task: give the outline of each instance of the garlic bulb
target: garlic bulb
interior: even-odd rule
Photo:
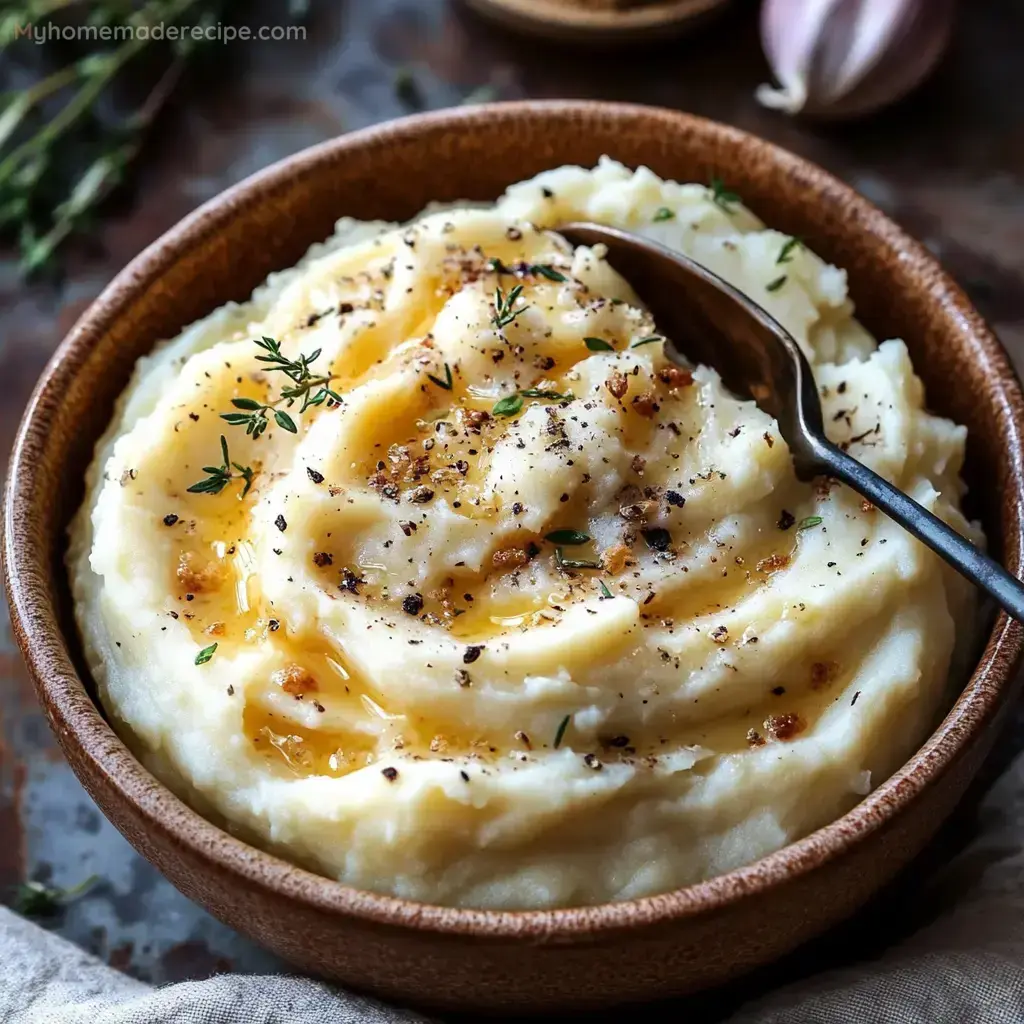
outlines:
[[[843,117],[865,114],[898,99],[919,84],[933,68],[945,50],[951,33],[955,0],[765,0],[761,12],[761,33],[764,51],[781,87],[759,86],[755,97],[765,106],[792,114],[803,113]]]

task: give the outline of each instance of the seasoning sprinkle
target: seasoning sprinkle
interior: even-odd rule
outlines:
[[[629,347],[632,349],[656,342],[665,341],[664,337],[660,335],[651,335],[642,338],[632,343]]]
[[[660,222],[670,220],[675,218],[675,213],[667,207],[660,207],[655,213],[653,217],[653,222]]]
[[[783,275],[770,282],[765,286],[767,292],[775,292],[782,288],[788,279],[787,275]]]
[[[563,739],[571,717],[570,715],[566,715],[561,721],[555,735],[553,745],[554,749],[558,749],[560,746]]]
[[[823,522],[823,518],[820,516],[811,516],[803,519],[798,523],[797,528],[799,530],[806,530],[818,526]]]
[[[218,642],[213,643],[199,651],[194,660],[194,664],[198,666],[203,665],[211,661],[218,647]]]
[[[664,552],[668,550],[671,545],[671,536],[668,530],[658,527],[654,527],[640,531],[648,547],[652,550],[658,552]]]
[[[602,593],[602,597],[606,599],[610,599],[614,596],[603,579],[599,581],[599,586]]]
[[[163,521],[164,525],[170,527],[174,525],[179,521],[179,517],[175,514],[171,513],[164,516]]]
[[[308,466],[306,470],[308,477],[314,484],[321,484],[324,480],[324,475]]]

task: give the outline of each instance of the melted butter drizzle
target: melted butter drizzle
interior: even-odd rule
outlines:
[[[181,550],[175,590],[184,619],[199,644],[214,639],[228,649],[250,643],[267,644],[283,654],[288,665],[316,680],[316,688],[291,697],[345,710],[354,724],[349,728],[311,728],[257,700],[246,700],[242,716],[245,736],[276,770],[294,775],[339,777],[372,764],[395,750],[413,757],[486,760],[523,746],[516,737],[484,737],[446,723],[387,712],[373,688],[334,647],[289,638],[263,600],[248,565],[252,561],[246,540],[248,513],[245,503],[223,497],[204,499],[218,502],[216,514],[198,519]],[[519,412],[497,424],[492,414],[495,396],[475,391],[455,368],[450,391],[429,381],[424,370],[416,397],[387,424],[388,434],[374,443],[373,450],[359,469],[365,478],[404,458],[399,450],[410,449],[413,458],[431,453],[432,472],[421,483],[400,467],[402,488],[421,485],[447,497],[458,514],[491,517],[500,510],[481,504],[479,488],[489,465],[491,430],[512,424],[537,400],[557,411],[552,400],[527,399]],[[474,643],[507,634],[510,630],[542,628],[557,621],[558,611],[579,592],[595,597],[597,573],[572,574],[572,580],[545,598],[523,595],[496,599],[487,590],[494,571],[489,565],[480,573],[453,579],[444,594],[427,596],[425,612],[459,638]],[[771,695],[741,715],[698,726],[669,720],[663,728],[601,746],[602,758],[630,762],[696,743],[723,754],[748,748],[747,729],[761,730],[769,715],[797,714],[804,728],[812,727],[844,685],[832,680],[826,687],[796,686],[787,697]],[[659,596],[643,607],[643,616],[687,620],[730,606],[752,588],[765,585],[771,575],[758,564],[777,553],[778,539],[765,534],[754,551],[744,551],[745,570],[722,558],[729,575]],[[383,313],[378,324],[363,327],[358,343],[345,350],[333,386],[343,393],[370,376],[394,369],[370,341],[386,333]],[[636,414],[630,400],[647,389],[647,381],[628,377],[629,390],[618,408],[617,432],[627,449],[645,449],[660,421]],[[529,383],[565,393],[579,387],[575,364],[591,354],[581,346],[578,354],[558,344],[559,362],[567,354],[572,363]],[[427,333],[445,300],[463,283],[438,279],[433,289],[434,300],[418,326]],[[586,522],[585,485],[571,496],[559,519]],[[600,575],[616,596],[630,587],[630,573]],[[384,587],[367,583],[366,598],[387,601]],[[501,258],[519,254],[513,246],[495,248]],[[551,546],[534,537],[544,557],[553,557]],[[533,744],[540,750],[550,749],[551,739]],[[251,684],[266,688],[277,685],[272,679]],[[349,564],[341,551],[333,566]],[[597,555],[574,548],[573,557]],[[475,413],[483,427],[469,426]]]

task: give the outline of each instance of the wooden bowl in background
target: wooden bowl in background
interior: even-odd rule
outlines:
[[[618,6],[583,2],[579,0],[463,0],[483,16],[509,29],[558,43],[606,47],[645,42],[680,35],[697,27],[708,17],[728,5],[733,0],[638,0]]]
[[[83,496],[83,473],[136,360],[156,343],[230,299],[244,300],[270,271],[290,266],[343,215],[402,220],[434,200],[494,200],[509,184],[563,163],[592,165],[603,153],[684,182],[718,175],[772,226],[801,237],[825,258],[847,269],[860,318],[879,337],[903,336],[935,410],[969,427],[967,477],[973,488],[973,507],[1005,565],[1020,575],[1024,516],[1024,401],[1006,355],[969,302],[928,253],[871,205],[819,168],[741,131],[675,112],[627,105],[560,101],[483,106],[422,115],[341,137],[273,166],[209,202],[140,255],[106,289],[60,346],[36,388],[17,437],[7,484],[4,547],[6,582],[15,630],[44,707],[69,762],[96,802],[133,845],[189,897],[305,970],[399,1001],[437,1008],[514,1012],[579,1009],[688,992],[714,985],[792,949],[853,912],[920,850],[955,804],[979,766],[1015,693],[1023,627],[1000,615],[970,679],[947,717],[914,757],[844,817],[749,867],[664,895],[594,907],[517,913],[464,910],[423,905],[352,889],[253,848],[201,818],[142,768],[102,716],[82,666],[63,564],[66,526]]]

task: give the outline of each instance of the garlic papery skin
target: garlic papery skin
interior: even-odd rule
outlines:
[[[954,17],[955,0],[764,0],[761,12],[761,34],[764,51],[780,86],[760,85],[755,98],[765,106],[792,114],[850,117],[869,113],[907,94],[930,73],[948,46]]]

